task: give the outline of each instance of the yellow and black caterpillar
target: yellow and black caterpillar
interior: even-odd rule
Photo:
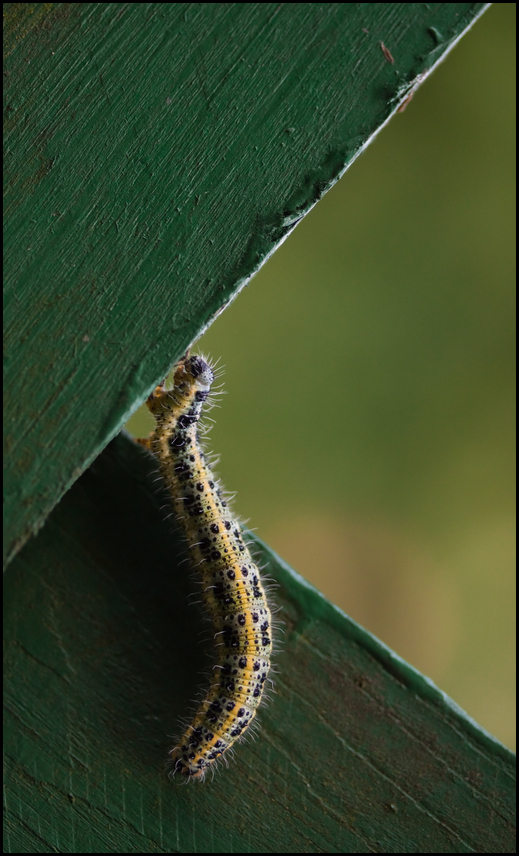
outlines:
[[[174,506],[178,518],[185,531],[193,564],[201,574],[205,604],[212,618],[217,660],[214,670],[215,679],[179,743],[170,753],[173,770],[188,778],[203,779],[208,768],[231,747],[250,725],[261,701],[270,667],[272,643],[272,620],[260,574],[243,539],[239,524],[230,512],[221,490],[205,459],[198,437],[198,424],[204,403],[209,396],[214,374],[209,364],[198,355],[180,359],[175,368],[173,390],[166,391],[164,384],[156,388],[146,402],[156,421],[155,431],[145,440],[139,440],[158,458],[161,474]]]

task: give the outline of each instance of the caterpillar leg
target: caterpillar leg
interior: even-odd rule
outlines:
[[[134,438],[134,442],[135,442],[141,445],[151,451],[151,446],[150,439],[148,438]]]
[[[160,401],[167,393],[165,387],[166,380],[165,380],[153,390],[146,400],[146,404],[151,413],[155,415],[157,405]],[[134,438],[135,442],[152,451],[151,440],[151,434],[150,437],[144,438]]]

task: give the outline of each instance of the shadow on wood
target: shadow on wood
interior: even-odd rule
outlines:
[[[183,787],[168,779],[163,770],[165,755],[203,680],[205,619],[188,597],[196,588],[188,564],[182,564],[183,546],[155,488],[155,460],[123,434],[116,438],[55,508],[42,531],[21,551],[6,574],[7,700],[6,760],[7,850],[11,852],[128,852],[132,850],[176,852],[453,852],[514,852],[514,756],[460,713],[440,691],[332,605],[258,542],[257,554],[279,586],[274,595],[283,622],[274,699],[259,716],[261,727],[255,739],[239,744],[229,768],[222,767],[213,779]]]

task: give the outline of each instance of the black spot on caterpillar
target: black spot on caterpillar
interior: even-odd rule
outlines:
[[[260,574],[243,539],[240,525],[232,515],[205,457],[199,441],[198,426],[202,408],[209,395],[214,379],[213,369],[199,355],[180,359],[175,368],[173,389],[167,392],[164,384],[156,388],[146,402],[156,421],[156,428],[149,438],[139,441],[157,457],[162,477],[187,538],[192,561],[202,577],[205,604],[211,616],[216,644],[215,679],[178,744],[170,753],[173,772],[190,779],[202,780],[206,772],[247,730],[254,718],[262,698],[269,670],[272,645],[272,620]]]

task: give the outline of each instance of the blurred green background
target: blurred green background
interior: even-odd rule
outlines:
[[[514,429],[515,59],[515,4],[494,4],[422,87],[404,113],[397,115],[201,339],[194,350],[218,358],[225,369],[225,390],[208,443],[222,457],[218,470],[225,486],[238,492],[234,507],[265,541],[347,613],[439,685],[478,722],[511,748],[515,748]],[[142,408],[126,426],[136,436],[149,434],[152,420]]]

